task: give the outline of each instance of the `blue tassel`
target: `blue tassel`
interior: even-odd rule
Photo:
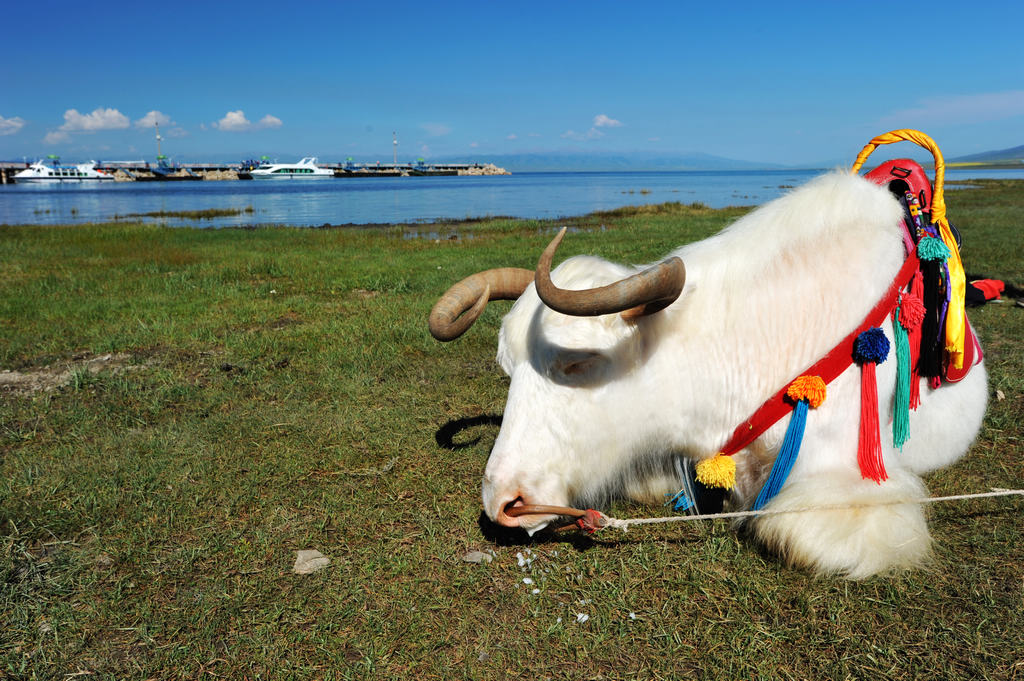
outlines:
[[[809,406],[807,399],[801,399],[796,402],[780,451],[774,462],[767,481],[761,490],[753,506],[753,510],[759,510],[778,494],[785,482],[796,460],[803,438]]]
[[[684,490],[681,490],[669,499],[666,505],[672,505],[673,509],[677,511],[683,510],[687,510],[693,506],[694,502],[689,498]],[[666,496],[670,496],[667,493]]]

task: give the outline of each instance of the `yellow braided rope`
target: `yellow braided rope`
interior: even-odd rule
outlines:
[[[962,369],[966,329],[965,304],[966,279],[958,248],[946,217],[946,207],[944,199],[944,179],[945,167],[942,153],[932,138],[920,131],[909,129],[902,129],[889,132],[875,137],[861,150],[852,167],[852,173],[858,172],[869,155],[880,145],[906,141],[912,142],[930,151],[933,155],[935,163],[935,176],[931,208],[932,222],[938,225],[941,237],[951,253],[948,263],[951,290],[945,326],[945,349],[949,354],[951,366]]]

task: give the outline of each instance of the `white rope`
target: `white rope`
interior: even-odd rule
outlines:
[[[992,492],[936,497],[931,497],[878,503],[847,505],[833,505],[787,509],[769,509],[729,512],[712,514],[630,519],[619,519],[604,515],[602,527],[610,527],[626,531],[630,526],[700,520],[714,520],[797,513],[856,509],[922,503],[931,503],[1015,495],[1024,496],[1024,489],[1011,489],[991,488]]]

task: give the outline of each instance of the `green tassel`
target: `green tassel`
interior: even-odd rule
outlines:
[[[899,306],[894,315],[893,331],[896,349],[897,369],[893,411],[893,444],[900,450],[909,437],[910,384],[911,380],[910,351],[907,331],[900,321]]]

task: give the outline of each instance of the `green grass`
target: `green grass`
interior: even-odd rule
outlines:
[[[439,294],[461,277],[489,266],[531,266],[559,223],[577,226],[559,254],[590,252],[621,261],[649,262],[679,244],[714,233],[746,209],[712,210],[700,205],[667,204],[550,223],[501,219],[431,226],[438,239],[401,238],[424,228],[203,230],[135,224],[0,227],[0,368],[32,374],[45,367],[70,369],[68,381],[48,391],[0,392],[0,677],[125,679],[574,678],[1021,678],[1024,674],[1024,535],[1020,502],[1005,499],[947,505],[930,509],[937,559],[930,569],[856,583],[819,578],[787,568],[723,524],[662,526],[588,538],[571,535],[520,545],[493,543],[478,527],[480,479],[508,385],[494,361],[497,328],[508,303],[493,303],[467,336],[452,344],[436,344],[426,332],[426,315]],[[1024,475],[1024,310],[1003,304],[970,311],[985,347],[994,397],[980,438],[964,461],[927,479],[934,495],[1021,486]],[[948,193],[950,216],[963,233],[966,268],[1022,286],[1024,182],[982,182],[979,188]],[[319,548],[333,563],[313,576],[291,574],[296,550]],[[94,372],[85,360],[125,352],[131,361]],[[497,556],[489,566],[461,561],[471,549],[492,549]],[[621,504],[611,510],[619,517],[652,515],[663,510]],[[447,442],[443,428],[455,421],[469,426]]]

